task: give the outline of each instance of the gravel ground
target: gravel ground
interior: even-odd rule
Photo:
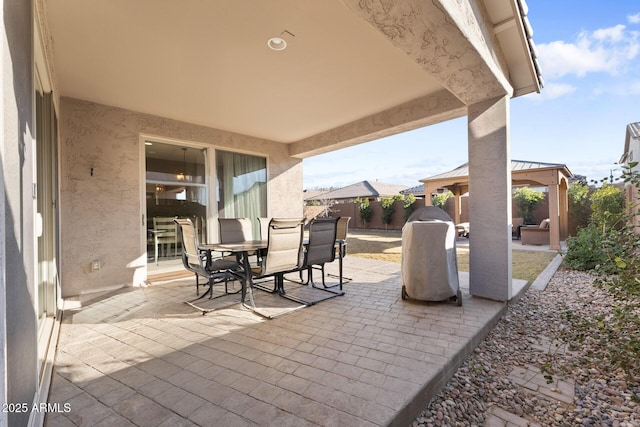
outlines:
[[[562,315],[567,309],[585,316],[592,316],[608,309],[612,301],[606,293],[593,287],[593,277],[586,273],[559,269],[544,291],[528,290],[517,303],[510,305],[507,314],[474,352],[467,359],[455,375],[414,422],[413,426],[484,426],[487,410],[494,405],[542,426],[640,426],[640,379],[629,380],[623,373],[595,359],[591,351],[608,343],[589,338],[581,347],[569,349],[556,339],[569,325]],[[573,404],[566,404],[533,392],[514,383],[508,376],[514,367],[535,366],[556,381],[563,378],[575,381]]]

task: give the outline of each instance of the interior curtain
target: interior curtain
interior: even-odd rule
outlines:
[[[234,153],[224,152],[220,152],[219,154],[222,158],[221,178],[222,184],[221,188],[222,190],[220,197],[223,205],[222,208],[222,213],[221,217],[226,218],[232,218],[237,217],[235,210],[233,193],[234,194],[233,188],[234,184],[234,172],[233,161]]]
[[[222,161],[218,168],[223,169],[218,172],[221,183],[220,187],[221,191],[220,197],[221,205],[221,217],[230,218],[248,218],[252,221],[254,235],[259,235],[259,225],[256,218],[266,216],[266,158],[226,152],[218,152]]]

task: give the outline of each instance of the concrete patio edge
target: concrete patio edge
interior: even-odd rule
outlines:
[[[470,338],[428,382],[415,394],[405,406],[396,413],[394,418],[389,422],[388,426],[405,426],[410,425],[416,417],[425,407],[425,403],[428,403],[448,382],[462,365],[464,361],[486,337],[505,314],[508,308],[508,304],[516,302],[520,297],[530,286],[529,282],[517,279],[513,279],[515,292],[509,302],[504,302],[502,306],[489,320],[489,321]]]

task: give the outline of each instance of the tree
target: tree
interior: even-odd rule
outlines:
[[[318,215],[321,217],[329,217],[330,215],[333,211],[333,206],[338,203],[337,202],[336,200],[328,197],[323,197],[325,196],[321,194],[319,202],[320,200],[319,206],[322,206],[323,208],[322,212]]]
[[[386,229],[392,223],[393,219],[393,212],[394,204],[396,200],[401,200],[403,196],[399,195],[392,196],[382,197],[380,201],[383,213],[382,214],[382,221],[385,225]]]
[[[533,190],[528,187],[521,187],[516,190],[514,197],[518,206],[520,213],[524,220],[524,224],[534,224],[534,212],[536,207],[544,198],[544,194]]]
[[[372,208],[371,208],[369,200],[366,198],[358,198],[354,201],[358,205],[360,218],[366,228],[366,225],[371,219],[373,212]]]
[[[623,217],[625,213],[625,195],[616,187],[605,183],[602,187],[593,192],[590,197],[592,213],[591,220],[594,226],[600,228],[604,231],[613,229],[620,230],[624,227]]]

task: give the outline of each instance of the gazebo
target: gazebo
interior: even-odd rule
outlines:
[[[568,236],[568,196],[567,192],[569,180],[573,175],[565,164],[535,162],[516,160],[511,160],[511,168],[512,186],[530,185],[547,187],[549,199],[550,239],[550,249],[560,250],[560,241]],[[431,197],[426,197],[436,192],[440,188],[446,188],[453,193],[455,202],[455,210],[454,219],[456,223],[460,223],[461,203],[461,196],[469,192],[473,198],[473,184],[469,178],[469,165],[466,163],[450,171],[420,180],[424,183],[425,205],[432,205]]]

